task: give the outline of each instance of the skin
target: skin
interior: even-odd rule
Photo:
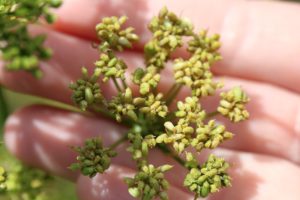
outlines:
[[[68,83],[80,77],[80,67],[85,66],[92,69],[94,61],[98,58],[98,54],[91,46],[91,41],[95,39],[94,27],[101,17],[125,14],[129,16],[128,24],[136,28],[138,35],[142,36],[140,43],[131,50],[120,54],[132,69],[136,66],[142,66],[142,45],[150,36],[145,27],[151,16],[155,15],[162,6],[167,5],[169,9],[183,16],[190,18],[197,28],[209,28],[210,33],[221,33],[223,46],[220,51],[225,59],[212,68],[219,78],[223,80],[228,87],[240,84],[252,99],[248,106],[251,117],[249,121],[234,125],[227,124],[228,129],[236,134],[235,138],[213,152],[222,156],[233,165],[230,172],[233,178],[233,186],[209,197],[208,200],[250,200],[281,199],[296,200],[300,198],[300,86],[299,71],[300,61],[299,57],[300,47],[300,5],[286,2],[231,0],[184,0],[143,0],[119,1],[91,0],[87,1],[77,0],[68,0],[57,12],[59,18],[55,25],[50,27],[32,27],[32,33],[48,33],[47,45],[53,49],[55,53],[51,61],[41,64],[45,76],[40,80],[36,80],[28,74],[20,72],[12,73],[5,72],[1,64],[0,83],[13,90],[71,103]],[[125,132],[125,128],[107,119],[90,117],[44,106],[31,106],[20,109],[9,117],[5,129],[5,142],[9,150],[20,159],[27,163],[76,182],[79,199],[101,200],[131,199],[122,178],[134,174],[134,165],[125,149],[126,145],[118,147],[120,156],[114,159],[112,166],[104,175],[99,175],[92,179],[84,177],[75,172],[70,172],[66,167],[75,160],[75,154],[69,149],[69,145],[79,145],[88,137],[101,135],[106,145],[113,143]],[[157,165],[169,162],[175,165],[173,172],[166,173],[171,185],[169,192],[170,199],[193,199],[192,195],[182,187],[182,180],[186,171],[164,155],[156,151],[152,153],[149,161]],[[172,83],[172,77],[164,75],[161,90],[167,89]],[[108,85],[102,93],[110,97],[115,91]],[[204,151],[199,157],[199,161],[203,161],[209,152]],[[208,108],[212,108],[214,100],[204,103]],[[182,91],[181,98],[183,98],[186,91]]]

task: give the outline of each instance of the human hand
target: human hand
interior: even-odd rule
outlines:
[[[125,14],[129,16],[129,22],[142,37],[141,44],[150,37],[145,27],[150,17],[154,16],[162,6],[167,5],[169,9],[191,19],[197,28],[208,27],[210,33],[220,33],[223,45],[221,52],[224,58],[214,69],[217,75],[222,76],[225,83],[231,85],[241,85],[250,96],[249,110],[251,117],[248,121],[233,126],[228,123],[227,127],[236,134],[233,140],[226,143],[214,153],[221,155],[233,165],[231,172],[233,179],[232,188],[225,189],[209,198],[210,200],[223,199],[248,200],[282,199],[297,200],[300,196],[299,188],[300,182],[300,107],[299,70],[300,60],[297,56],[300,51],[300,24],[297,20],[299,16],[300,6],[296,4],[272,2],[232,0],[222,1],[215,0],[209,1],[192,0],[180,1],[169,0],[161,1],[156,0],[148,1],[136,0],[126,1],[116,0],[112,1],[96,0],[85,1],[79,0],[68,0],[58,12],[59,19],[53,27],[48,28],[34,27],[33,32],[37,33],[46,32],[48,36],[48,44],[54,51],[53,59],[41,66],[45,76],[40,80],[36,80],[30,74],[5,72],[1,67],[0,82],[9,88],[17,91],[36,95],[71,104],[68,85],[71,80],[76,80],[80,75],[80,69],[83,65],[91,69],[98,56],[96,51],[91,47],[91,40],[95,39],[94,27],[101,17]],[[66,169],[75,160],[75,154],[69,149],[69,145],[79,145],[87,138],[100,134],[107,145],[113,143],[126,129],[106,119],[83,116],[79,114],[43,106],[31,106],[18,111],[9,118],[5,131],[5,142],[10,151],[25,162],[77,182],[78,196],[83,200],[104,199],[130,199],[123,177],[134,172],[134,166],[124,146],[118,148],[119,156],[115,158],[111,167],[105,174],[89,179]],[[187,172],[162,153],[154,152],[150,158],[150,162],[156,164],[169,162],[175,165],[175,169],[166,175],[172,186],[169,191],[170,199],[193,199],[192,195],[182,188],[182,180]],[[120,54],[131,67],[142,66],[142,49],[138,44],[134,49]],[[172,78],[167,76],[163,78],[162,90],[172,83]],[[106,86],[104,93],[109,97],[114,91]],[[198,158],[201,160],[205,153]]]

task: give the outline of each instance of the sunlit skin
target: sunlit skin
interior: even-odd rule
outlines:
[[[153,0],[149,1],[137,0],[124,1],[118,0],[111,1],[101,0],[69,0],[57,11],[58,21],[52,27],[32,27],[32,33],[47,33],[48,37],[46,44],[54,50],[54,55],[51,61],[41,65],[44,76],[40,81],[23,72],[11,73],[5,72],[1,65],[0,83],[12,90],[49,98],[71,104],[69,82],[80,77],[80,67],[85,66],[92,69],[94,61],[98,59],[98,52],[93,49],[91,43],[96,38],[94,27],[100,21],[101,17],[115,15],[125,15],[129,16],[128,25],[136,28],[137,34],[141,36],[141,43],[135,46],[133,51],[127,51],[119,55],[127,61],[129,67],[143,66],[142,44],[149,39],[150,35],[146,28],[147,22],[165,5],[180,16],[189,17],[197,28],[208,28],[210,33],[217,33],[221,34],[223,60],[213,68],[219,79],[223,80],[229,88],[238,84],[245,90],[251,99],[248,108],[251,116],[248,121],[233,126],[225,120],[226,125],[235,135],[232,141],[225,142],[223,146],[214,152],[223,157],[232,164],[231,174],[233,178],[232,187],[210,196],[208,200],[254,200],[279,199],[298,200],[300,196],[300,88],[299,74],[300,30],[300,5],[283,2],[231,0],[184,0]],[[125,149],[125,145],[118,148],[119,156],[115,158],[109,171],[92,179],[86,178],[66,168],[75,160],[75,154],[68,146],[79,145],[87,138],[100,134],[105,144],[110,145],[127,130],[114,122],[103,118],[88,117],[78,114],[43,106],[29,106],[16,112],[8,119],[5,129],[5,143],[12,153],[28,164],[36,166],[76,182],[79,198],[85,200],[100,200],[131,199],[126,186],[123,181],[123,177],[134,173],[134,165]],[[171,184],[169,191],[170,199],[192,199],[193,195],[182,188],[182,181],[187,171],[180,167],[170,158],[157,151],[150,154],[150,162],[159,165],[167,162],[175,165],[175,169],[165,175]],[[167,90],[174,81],[167,71],[162,77],[161,90]],[[112,86],[104,87],[103,92],[107,97],[115,93]],[[206,151],[198,158],[202,163],[206,156]],[[182,91],[181,96],[183,100],[187,91]],[[203,102],[208,108],[212,102]],[[181,55],[180,51],[176,54]]]

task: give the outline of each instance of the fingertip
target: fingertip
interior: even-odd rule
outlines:
[[[135,200],[128,192],[128,188],[124,180],[125,177],[134,177],[134,171],[128,168],[116,165],[112,165],[104,174],[98,175],[91,179],[83,176],[80,176],[77,183],[77,191],[79,199],[86,200],[86,199],[93,200],[114,200],[118,199],[127,200]],[[168,190],[169,199],[184,199],[186,200],[193,199],[192,195],[184,192],[176,187],[171,186]]]
[[[49,108],[45,109],[41,106],[28,106],[17,111],[9,117],[5,125],[4,138],[5,144],[8,150],[19,159],[30,166],[41,168],[47,171],[64,177],[70,179],[75,179],[76,173],[71,172],[67,168],[76,155],[70,149],[68,144],[74,144],[79,143],[80,138],[70,132],[64,131],[55,127],[57,124],[47,123],[47,119],[54,113]]]
[[[43,169],[49,172],[66,178],[74,181],[78,177],[78,172],[73,172],[67,168],[71,163],[75,162],[76,154],[70,147],[82,145],[86,138],[94,137],[100,134],[106,146],[119,138],[124,128],[115,125],[115,124],[104,119],[84,116],[78,113],[74,113],[44,106],[30,106],[19,110],[10,116],[5,126],[5,134],[4,136],[6,145],[9,151],[22,161],[30,165]]]
[[[104,174],[97,175],[92,179],[84,176],[80,176],[77,183],[77,191],[79,199],[86,200],[86,199],[93,200],[114,200],[118,199],[127,200],[133,200],[134,198],[129,195],[127,186],[123,180],[124,177],[133,175],[133,171],[127,168],[114,165],[109,168]]]

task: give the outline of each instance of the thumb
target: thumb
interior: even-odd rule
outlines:
[[[79,199],[84,200],[88,199],[89,200],[120,200],[118,199],[127,200],[133,200],[136,198],[131,197],[128,191],[128,187],[124,181],[124,177],[134,177],[134,171],[128,168],[115,165],[112,165],[104,174],[100,174],[91,179],[87,177],[80,176],[77,183],[77,191]],[[193,196],[185,192],[178,188],[171,185],[168,191],[169,199],[184,199],[186,200],[193,199]]]

